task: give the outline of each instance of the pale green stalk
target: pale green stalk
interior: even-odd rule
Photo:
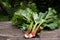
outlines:
[[[37,23],[33,26],[32,33],[34,31],[38,23]]]
[[[31,22],[30,26],[27,31],[29,31],[30,32],[33,26],[33,22]]]

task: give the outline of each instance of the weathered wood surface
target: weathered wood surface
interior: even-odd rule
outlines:
[[[24,32],[22,32],[22,31],[18,29],[13,27],[11,24],[11,22],[0,22],[0,40],[60,40],[60,29],[57,29],[53,31],[42,31],[39,38],[35,38],[27,39],[24,38]]]

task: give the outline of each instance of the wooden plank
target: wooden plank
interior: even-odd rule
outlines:
[[[7,38],[7,40],[60,40],[60,28],[53,31],[44,31],[44,29],[41,33],[39,38],[35,37],[37,38],[25,39],[24,36],[24,32],[16,28],[11,25],[11,22],[0,22],[0,38],[4,38],[3,37]]]

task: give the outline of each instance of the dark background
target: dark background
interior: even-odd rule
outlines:
[[[59,18],[60,14],[60,0],[0,0],[0,21],[10,21],[13,16],[14,12],[18,10],[16,9],[19,9],[21,7],[20,3],[23,2],[24,6],[22,7],[27,7],[27,4],[30,2],[35,3],[37,8],[39,12],[43,12],[47,11],[49,7],[54,8],[57,12]]]

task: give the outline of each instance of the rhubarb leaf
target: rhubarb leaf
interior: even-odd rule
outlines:
[[[29,24],[25,24],[21,25],[18,25],[18,28],[24,31],[25,30],[27,30],[29,26]]]
[[[35,12],[31,11],[32,10],[28,8],[24,9],[26,10],[20,9],[19,10],[15,12],[14,17],[12,19],[12,24],[17,26],[20,25],[18,26],[24,30],[27,29],[27,25],[31,23],[30,22],[34,21],[33,20],[33,13]],[[24,25],[24,24],[27,24],[25,28]]]
[[[54,29],[56,29],[58,25],[56,22],[54,23],[49,24],[46,26],[53,30]]]
[[[56,29],[58,27],[58,23],[56,22],[51,23],[47,24],[48,23],[44,24],[43,23],[44,27],[47,27],[51,29],[52,30]]]
[[[37,13],[33,13],[33,18],[35,23],[38,23],[39,21],[39,17]]]
[[[56,11],[54,9],[50,8],[49,7],[48,12],[45,18],[46,21],[45,22],[43,25],[44,27],[48,27],[53,30],[54,29],[58,27],[58,21],[57,23],[58,19],[58,16],[57,18]]]

